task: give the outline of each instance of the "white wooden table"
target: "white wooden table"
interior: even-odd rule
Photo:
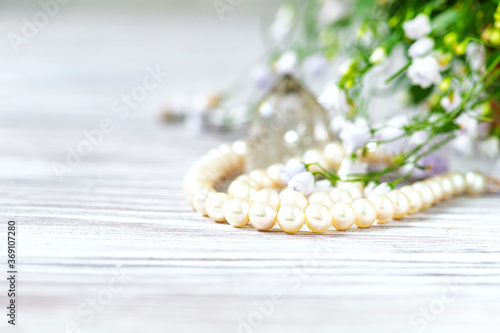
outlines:
[[[123,92],[128,92],[142,77],[144,68],[165,57],[179,73],[191,73],[191,77],[174,76],[165,89],[189,87],[195,74],[188,70],[188,63],[200,64],[193,55],[179,70],[179,54],[192,54],[187,50],[168,52],[173,40],[160,46],[132,36],[130,41],[152,52],[148,55],[135,51],[121,53],[111,47],[97,46],[103,59],[90,50],[108,20],[96,18],[93,28],[82,32],[89,40],[68,38],[63,28],[78,30],[74,23],[90,14],[80,8],[68,7],[39,38],[30,42],[25,51],[16,56],[7,54],[8,62],[0,66],[10,81],[2,81],[2,111],[0,115],[1,255],[5,259],[5,227],[8,220],[17,221],[19,258],[18,324],[14,329],[6,324],[4,303],[6,283],[2,281],[2,332],[271,332],[497,332],[500,322],[500,195],[488,195],[473,199],[464,197],[448,200],[424,212],[402,220],[364,230],[353,228],[346,232],[329,231],[321,235],[313,235],[305,229],[292,236],[279,231],[258,232],[251,228],[236,229],[198,216],[185,202],[181,193],[182,178],[188,167],[205,152],[232,137],[210,133],[198,137],[190,135],[180,126],[162,124],[140,107],[124,120],[112,118],[116,126],[82,163],[59,181],[51,167],[54,162],[65,162],[67,146],[74,147],[84,138],[82,131],[92,129],[105,117],[114,117],[108,105]],[[234,19],[222,27],[211,17],[215,40],[227,43],[236,57],[247,50],[234,50],[239,42],[217,34],[222,29],[232,37],[248,28]],[[151,27],[152,39],[158,41],[173,23],[151,14],[148,21],[165,24],[164,32]],[[223,81],[210,65],[198,76]],[[121,28],[127,30],[127,19],[116,13]],[[233,71],[239,64],[233,60],[222,71]],[[11,29],[13,20],[0,25],[3,33]],[[207,56],[217,67],[216,51]],[[233,15],[252,9],[243,5]],[[115,62],[102,55],[117,55]],[[83,51],[88,62],[76,55]],[[118,35],[119,28],[107,32]],[[119,49],[121,43],[110,43]],[[257,43],[250,38],[250,47]]]

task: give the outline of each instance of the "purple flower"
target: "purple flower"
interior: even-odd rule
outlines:
[[[432,153],[427,155],[418,161],[417,164],[419,167],[423,167],[425,169],[415,168],[412,175],[412,176],[416,178],[423,178],[447,172],[448,168],[448,162],[447,158],[446,158],[441,155],[437,153]]]
[[[315,182],[314,176],[309,172],[302,172],[298,174],[292,177],[292,178],[288,183],[289,188],[302,193],[305,195],[308,195],[313,192],[314,188]]]
[[[307,170],[304,164],[296,159],[292,159],[287,162],[287,163],[282,165],[281,168],[281,175],[283,180],[287,183],[296,175],[303,172],[306,172]]]

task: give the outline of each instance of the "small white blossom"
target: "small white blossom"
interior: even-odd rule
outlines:
[[[335,116],[334,116],[331,121],[330,124],[330,129],[332,133],[333,134],[338,137],[339,134],[342,129],[343,128],[346,121],[346,120],[344,116],[345,115],[339,114]]]
[[[369,62],[373,64],[381,64],[386,61],[387,57],[387,54],[385,48],[381,47],[377,47],[373,52],[369,58]]]
[[[384,182],[375,187],[373,190],[368,193],[367,198],[371,198],[380,195],[386,195],[393,189],[387,184],[389,183]]]
[[[355,149],[360,147],[370,140],[371,134],[368,124],[364,119],[358,118],[354,123],[349,121],[345,122],[343,127],[339,134],[339,137],[342,141],[347,152],[350,153],[354,151]]]
[[[324,180],[319,180],[315,182],[314,192],[330,192],[332,188],[330,180],[326,179],[322,179]]]
[[[376,132],[375,137],[381,141],[385,141],[392,140],[381,145],[386,153],[390,155],[395,155],[402,152],[405,146],[406,141],[404,136],[405,132],[401,127],[385,127]]]
[[[403,27],[405,34],[408,38],[416,40],[429,34],[431,31],[430,21],[428,15],[420,14],[412,20],[407,21],[403,23]]]
[[[486,52],[484,47],[482,44],[475,42],[470,42],[467,46],[466,51],[466,55],[470,66],[473,70],[483,72],[485,68],[486,60]]]
[[[292,178],[294,176],[300,173],[308,171],[303,163],[296,159],[290,159],[287,163],[282,165],[280,170],[282,179],[286,182],[289,182]]]
[[[430,56],[426,56],[421,58],[414,58],[408,70],[408,75],[412,83],[412,84],[421,86],[423,88],[427,88],[434,84],[438,84],[441,80],[441,76],[439,72],[439,65],[437,61],[434,57]]]
[[[318,19],[320,26],[328,25],[337,21],[345,17],[348,13],[349,9],[348,5],[346,1],[338,0],[325,0],[320,8],[319,15]]]
[[[459,125],[461,134],[467,135],[473,138],[477,137],[478,136],[479,124],[478,120],[470,115],[466,113],[462,113],[456,120],[456,123]]]
[[[297,73],[298,69],[298,58],[295,52],[291,51],[286,51],[288,52],[283,53],[280,58],[276,61],[275,66],[276,72],[280,74],[290,74],[292,75]]]
[[[493,137],[493,136],[485,140],[479,142],[479,144],[478,144],[481,155],[491,158],[497,157],[499,155],[500,149],[500,145],[499,138],[497,137]]]
[[[271,89],[275,83],[276,81],[276,76],[271,69],[266,66],[258,66],[260,67],[255,67],[252,71],[251,75],[254,85],[259,89],[266,91]]]
[[[324,90],[318,98],[318,102],[326,109],[334,113],[346,113],[349,109],[349,105],[344,91],[339,89],[335,83],[331,82],[325,86]]]
[[[412,58],[421,57],[426,55],[433,49],[434,45],[434,40],[431,40],[433,39],[427,37],[423,37],[414,42],[410,47],[408,51],[409,56]]]
[[[366,174],[368,170],[368,163],[365,163],[358,160],[354,160],[350,158],[344,158],[341,163],[340,167],[337,173],[338,176],[343,177],[347,177],[348,175],[355,174]]]
[[[444,110],[446,111],[450,111],[454,109],[459,106],[462,101],[462,99],[460,95],[453,93],[452,93],[441,99],[440,103]]]
[[[303,193],[304,195],[308,195],[313,192],[315,184],[315,179],[311,172],[302,172],[292,177],[290,181],[288,183],[288,187],[296,191]]]

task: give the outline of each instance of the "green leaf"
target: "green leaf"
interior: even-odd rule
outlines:
[[[431,24],[431,28],[433,33],[439,32],[440,30],[444,30],[450,26],[456,24],[456,23],[460,16],[460,12],[452,8],[451,8],[439,14],[432,19]]]

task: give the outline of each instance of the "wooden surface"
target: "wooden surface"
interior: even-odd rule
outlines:
[[[497,332],[500,324],[500,195],[452,199],[404,220],[364,230],[353,228],[346,232],[329,231],[321,235],[313,235],[305,229],[292,236],[279,231],[258,232],[251,228],[236,229],[198,216],[185,202],[181,193],[182,178],[188,167],[206,151],[230,139],[228,135],[204,134],[200,136],[189,135],[181,126],[163,125],[149,114],[139,112],[115,123],[116,129],[60,182],[50,166],[55,162],[64,163],[68,146],[74,147],[84,138],[82,130],[94,128],[103,117],[111,116],[109,104],[139,81],[145,66],[163,57],[160,49],[169,50],[168,43],[160,47],[154,57],[124,52],[116,61],[93,62],[94,72],[79,68],[77,58],[66,59],[63,51],[73,47],[71,54],[79,52],[78,43],[63,39],[64,33],[49,30],[19,56],[8,55],[9,63],[0,65],[11,81],[2,83],[2,109],[7,110],[0,115],[0,209],[2,236],[8,219],[18,223],[19,268],[18,327],[8,327],[2,309],[1,332],[60,333],[73,324],[82,332],[385,332]],[[71,26],[75,14],[69,10],[49,27]],[[116,274],[123,275],[124,287],[111,290],[109,286]],[[168,89],[178,85],[188,87],[190,80],[175,77],[167,85]],[[89,311],[88,301],[100,298],[95,312]],[[42,45],[54,45],[49,54],[33,51],[43,49]],[[1,236],[1,257],[5,263],[5,238]],[[223,28],[228,34],[235,33],[231,22]],[[100,32],[96,31],[86,42],[89,47]],[[6,284],[0,283],[3,309]],[[20,78],[14,70],[27,67]],[[197,73],[206,80],[215,74]],[[170,59],[178,59],[179,55],[169,53]],[[227,42],[227,35],[219,36],[221,41]],[[283,295],[273,304],[274,295]],[[123,30],[129,22],[123,18]],[[92,62],[98,57],[89,53]]]

